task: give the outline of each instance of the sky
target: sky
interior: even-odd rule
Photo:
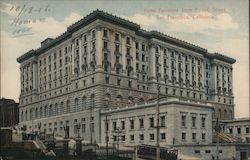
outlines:
[[[237,118],[244,117],[249,117],[249,20],[249,4],[248,0],[212,0],[208,1],[204,0],[167,0],[163,1],[157,0],[153,2],[144,0],[134,1],[111,0],[101,1],[95,0],[91,1],[71,0],[65,1],[53,0],[49,1],[43,0],[32,1],[22,0],[1,0],[0,5],[1,39],[1,97],[14,99],[17,103],[20,92],[20,78],[19,65],[16,59],[29,50],[40,47],[40,42],[49,37],[54,38],[65,32],[68,26],[74,23],[93,11],[99,9],[134,22],[140,25],[142,29],[149,30],[156,30],[168,35],[191,43],[206,49],[211,53],[217,52],[236,59],[236,63],[233,66],[233,90],[235,98],[235,115]]]

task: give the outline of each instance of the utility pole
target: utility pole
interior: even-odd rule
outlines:
[[[108,150],[108,140],[109,142],[108,130],[109,126],[108,128],[108,122],[107,117],[111,115],[106,114],[105,117],[105,125],[106,133],[105,131],[106,135],[106,156],[107,160],[108,160],[108,153],[109,155]]]
[[[219,120],[217,116],[216,127],[216,133],[217,137],[216,148],[216,160],[219,160]]]
[[[92,110],[93,104],[91,104],[90,109],[90,144],[92,144]],[[93,103],[93,102],[92,101],[92,103]]]
[[[159,136],[159,132],[160,128],[159,123],[159,111],[160,113],[159,108],[159,102],[160,88],[159,83],[157,86],[157,98],[156,111],[157,119],[156,134],[156,160],[160,160],[160,151]]]

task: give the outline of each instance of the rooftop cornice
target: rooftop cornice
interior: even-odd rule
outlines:
[[[233,63],[235,63],[235,59],[216,53],[214,54],[209,54],[206,49],[200,47],[173,37],[169,36],[157,31],[148,31],[141,29],[139,25],[135,23],[124,19],[103,11],[97,9],[86,16],[80,20],[68,27],[66,31],[62,34],[47,44],[45,44],[39,48],[34,50],[33,49],[29,51],[16,59],[20,63],[35,55],[36,56],[41,54],[55,46],[65,40],[71,37],[73,33],[85,26],[93,22],[98,19],[112,23],[134,31],[138,35],[149,39],[153,38],[178,46],[182,47],[186,49],[191,50],[208,57],[222,60],[232,64]]]
[[[211,59],[216,59],[221,60],[227,62],[231,64],[233,64],[237,61],[236,60],[230,57],[223,55],[219,53],[212,53],[214,54],[210,53],[206,53],[205,56]]]

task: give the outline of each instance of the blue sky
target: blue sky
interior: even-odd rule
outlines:
[[[84,17],[97,8],[134,22],[141,25],[142,28],[148,30],[157,30],[166,34],[194,44],[207,49],[210,53],[218,52],[234,58],[238,61],[234,65],[233,78],[234,91],[236,108],[235,109],[236,117],[244,117],[248,116],[249,110],[249,31],[249,5],[247,0],[219,0],[212,0],[208,1],[202,0],[193,0],[189,1],[183,0],[152,1],[118,1],[83,1],[77,0],[61,1],[57,0],[47,1],[26,1],[22,0],[16,1],[2,1],[0,6],[1,20],[1,97],[12,98],[18,101],[18,97],[20,92],[19,69],[19,64],[16,62],[16,58],[32,48],[38,48],[41,41],[48,37],[56,37],[65,31],[69,25]],[[20,23],[16,25],[12,25],[14,21]],[[31,23],[27,24],[28,19]],[[20,12],[24,6],[24,10]],[[23,32],[16,33],[21,30]]]

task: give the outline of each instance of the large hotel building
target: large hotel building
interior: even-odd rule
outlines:
[[[212,120],[218,118],[222,120],[229,120],[234,118],[234,104],[232,75],[233,71],[232,66],[235,60],[219,53],[210,53],[205,49],[175,38],[166,35],[156,31],[145,31],[137,24],[102,11],[96,10],[67,28],[66,32],[54,39],[48,38],[42,42],[40,48],[28,51],[17,59],[20,64],[21,89],[19,114],[20,126],[26,125],[29,130],[38,130],[38,123],[41,123],[41,129],[47,133],[53,133],[64,136],[64,126],[69,125],[69,137],[77,137],[77,125],[80,124],[80,136],[87,141],[94,141],[98,143],[105,143],[105,132],[109,135],[110,144],[120,138],[122,143],[128,145],[142,143],[155,144],[156,106],[155,99],[159,84],[160,88],[160,140],[162,145],[173,144],[212,143]],[[114,134],[116,130],[121,130],[123,134],[118,137]]]

